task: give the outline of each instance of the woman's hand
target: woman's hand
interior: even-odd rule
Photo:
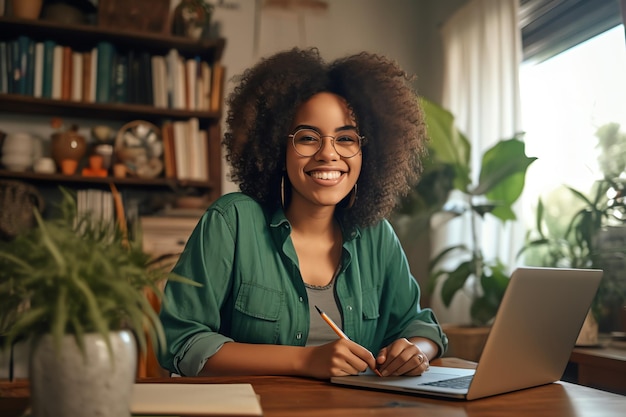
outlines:
[[[305,348],[309,351],[305,358],[304,364],[305,368],[303,374],[321,379],[327,379],[333,376],[338,376],[355,375],[368,369],[376,370],[376,360],[371,352],[362,346],[352,341],[343,339],[339,339],[333,342],[310,348]]]
[[[400,375],[417,376],[428,370],[429,366],[429,359],[427,355],[418,345],[413,343],[405,338],[397,340],[380,350],[376,358],[376,362],[378,369],[383,376],[396,376]]]

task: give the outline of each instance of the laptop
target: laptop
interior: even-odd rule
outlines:
[[[598,288],[603,272],[599,270],[585,269],[541,268],[520,267],[513,272],[489,334],[476,369],[467,369],[431,366],[429,370],[420,376],[380,377],[370,371],[354,376],[331,377],[331,383],[355,387],[394,391],[423,395],[471,400],[551,383],[559,380],[563,374],[580,330]]]

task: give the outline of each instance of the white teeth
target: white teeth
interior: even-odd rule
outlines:
[[[318,179],[328,180],[335,179],[339,178],[341,176],[341,172],[339,171],[314,171],[310,173],[311,176]]]

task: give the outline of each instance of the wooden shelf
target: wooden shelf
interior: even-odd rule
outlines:
[[[214,182],[195,181],[189,180],[180,180],[165,178],[158,178],[150,179],[134,177],[117,178],[109,176],[105,177],[92,177],[79,175],[49,174],[43,174],[26,171],[16,171],[0,170],[0,178],[8,179],[25,180],[32,182],[43,183],[66,184],[72,184],[76,185],[83,184],[88,185],[99,184],[103,185],[111,183],[122,186],[133,186],[142,187],[178,189],[189,187],[203,189],[211,189],[215,187]]]
[[[49,115],[66,117],[93,118],[108,120],[117,120],[126,121],[136,119],[143,119],[157,124],[165,118],[176,120],[182,120],[197,117],[201,123],[206,125],[209,121],[218,121],[222,115],[218,112],[193,111],[164,108],[158,108],[146,105],[123,103],[88,103],[73,101],[56,100],[16,94],[0,94],[0,112],[7,112],[34,115]]]
[[[99,41],[109,41],[115,44],[130,48],[134,47],[143,49],[154,53],[165,54],[171,49],[177,49],[182,55],[187,56],[199,55],[210,61],[219,61],[222,56],[226,41],[222,38],[213,40],[197,40],[173,35],[128,30],[112,29],[89,25],[72,25],[42,20],[34,20],[0,17],[0,39],[15,38],[15,34],[26,33],[35,40],[54,39],[58,42],[64,42],[74,45],[82,45],[86,48],[90,48]]]

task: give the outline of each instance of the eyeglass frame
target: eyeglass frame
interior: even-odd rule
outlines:
[[[322,149],[323,145],[323,138],[327,137],[331,138],[331,144],[334,150],[337,154],[343,158],[349,159],[354,157],[359,154],[362,148],[365,143],[365,136],[360,135],[356,130],[349,130],[355,133],[358,139],[358,143],[359,147],[356,153],[350,156],[344,156],[339,152],[335,146],[335,140],[338,136],[327,135],[323,135],[315,129],[308,127],[302,127],[297,129],[292,133],[288,135],[288,139],[289,137],[294,150],[299,156],[304,157],[310,157],[315,155]],[[298,133],[304,130],[312,131],[317,134],[321,139],[319,147],[313,154],[309,155],[304,155],[298,152],[295,142],[295,137]]]

